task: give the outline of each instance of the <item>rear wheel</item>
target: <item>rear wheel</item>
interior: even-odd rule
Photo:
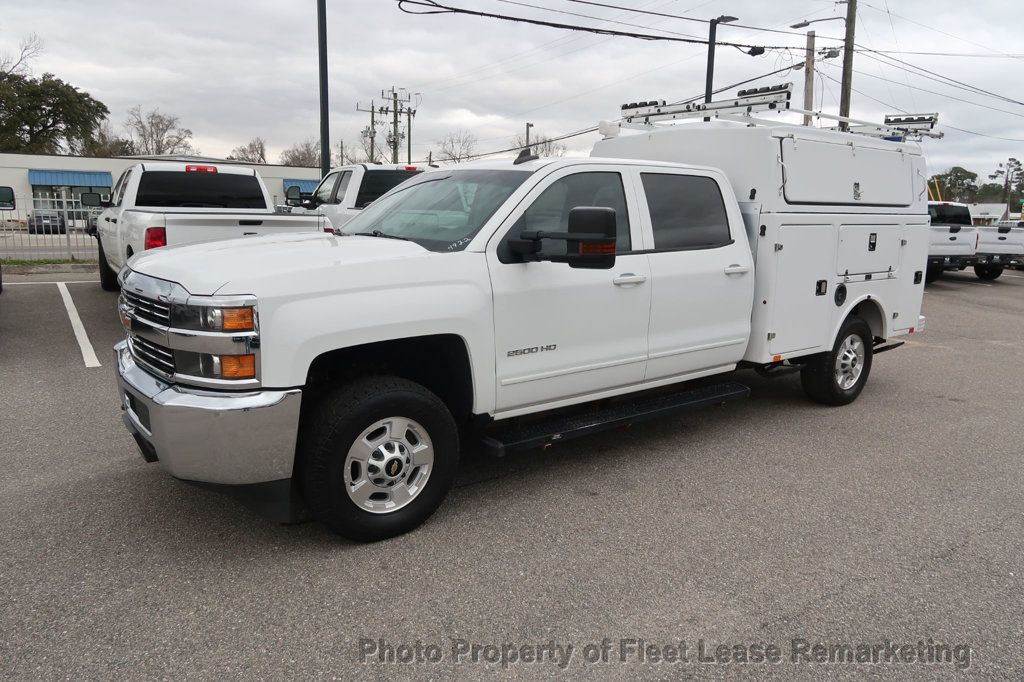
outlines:
[[[834,406],[845,405],[854,401],[863,389],[871,370],[873,350],[873,336],[867,323],[859,317],[850,317],[842,325],[833,349],[826,353],[819,354],[810,359],[801,372],[801,383],[806,394],[812,399],[820,403]]]
[[[117,280],[117,274],[110,266],[106,258],[101,240],[97,236],[98,252],[99,272],[101,288],[106,291],[117,291],[119,287]]]
[[[937,280],[941,277],[943,270],[939,267],[929,266],[926,271],[925,278],[926,283],[931,283]]]
[[[974,268],[976,274],[979,279],[986,280],[996,280],[1003,272],[1003,266],[999,265],[975,265]]]
[[[442,502],[452,484],[458,463],[459,441],[456,423],[442,401],[427,389],[411,381],[391,376],[370,376],[347,384],[325,397],[307,417],[300,439],[300,480],[306,503],[315,517],[337,533],[349,539],[365,542],[383,540],[412,530],[428,518]]]

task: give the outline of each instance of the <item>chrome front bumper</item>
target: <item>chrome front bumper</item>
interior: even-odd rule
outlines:
[[[137,440],[144,456],[150,461],[157,459],[166,471],[176,478],[199,482],[230,485],[242,485],[289,479],[292,475],[299,421],[301,390],[268,390],[239,393],[218,392],[187,388],[165,382],[139,367],[129,353],[126,341],[114,347],[119,393],[125,425]]]

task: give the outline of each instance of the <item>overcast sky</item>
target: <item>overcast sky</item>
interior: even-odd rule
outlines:
[[[505,148],[528,120],[550,136],[574,131],[617,116],[620,103],[645,99],[679,99],[703,92],[706,46],[593,35],[466,16],[402,14],[394,0],[328,0],[331,139],[355,140],[369,119],[354,109],[394,85],[421,95],[413,132],[414,156],[424,157],[442,134],[462,128],[478,137],[477,151]],[[117,128],[135,104],[178,115],[203,154],[220,157],[256,135],[266,139],[271,162],[290,144],[319,134],[315,0],[89,0],[1,0],[0,50],[12,50],[24,34],[36,32],[45,42],[45,53],[32,65],[37,74],[48,70],[104,101]],[[1024,100],[1024,66],[1021,15],[1005,0],[861,0],[856,43],[878,50],[985,54],[986,58],[897,55],[918,66],[1013,99]],[[969,93],[915,77],[857,54],[852,116],[875,120],[897,108],[914,112],[940,111],[941,122],[991,137],[944,128],[946,139],[924,141],[932,171],[960,163],[984,176],[1009,156],[1024,157],[1024,106]],[[603,0],[615,4],[706,19],[728,13],[747,25],[785,29],[801,19],[825,18],[845,13],[845,6],[823,0]],[[600,17],[606,22],[544,11],[498,0],[442,0],[445,4],[513,15],[630,30],[705,35],[707,25],[557,0],[528,0],[524,3]],[[734,48],[718,47],[715,84],[722,87],[802,60],[803,37],[721,26],[718,39],[795,49],[751,57]],[[824,78],[816,84],[816,105],[835,114],[838,110],[839,85]],[[842,36],[843,21],[815,23],[820,46],[840,44],[823,36]],[[597,134],[569,140],[571,153],[587,153]],[[802,93],[803,72],[789,72],[758,84],[792,80]],[[830,59],[820,68],[838,80],[842,60]],[[607,19],[651,28],[631,28]]]

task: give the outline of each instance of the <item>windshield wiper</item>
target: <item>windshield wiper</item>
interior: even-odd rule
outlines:
[[[367,232],[350,233],[355,236],[368,236],[408,241],[415,241],[410,238],[386,233],[378,229],[375,229]]]

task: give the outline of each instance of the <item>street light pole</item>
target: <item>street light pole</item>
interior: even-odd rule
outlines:
[[[713,85],[714,67],[717,26],[720,23],[727,23],[738,19],[731,16],[723,15],[710,20],[709,25],[708,51],[706,73],[705,104],[710,103],[712,97]],[[710,117],[705,117],[703,121],[710,121]]]
[[[857,13],[857,0],[847,0],[847,9],[843,65],[840,107],[839,116],[844,117],[849,117],[851,100],[852,86],[855,26]],[[845,131],[849,129],[849,123],[841,120],[839,129]]]
[[[535,125],[527,121],[526,125],[525,146],[526,150],[530,148],[530,129]]]
[[[326,0],[317,0],[318,41],[319,61],[319,89],[320,111],[320,162],[322,178],[326,176],[330,169],[330,148],[329,125],[327,49],[326,26]]]

